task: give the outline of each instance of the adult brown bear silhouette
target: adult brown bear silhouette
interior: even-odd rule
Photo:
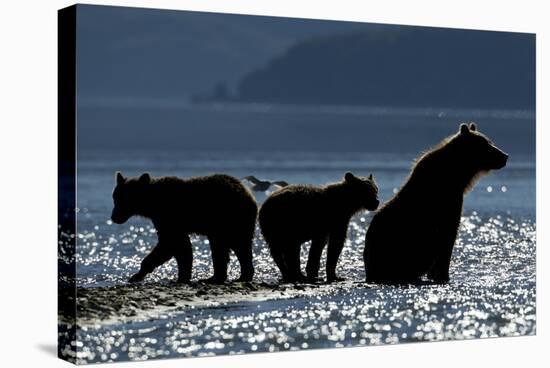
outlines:
[[[447,138],[437,146],[421,156],[416,162],[407,180],[399,192],[378,211],[373,218],[366,234],[364,258],[367,282],[391,283],[418,282],[423,275],[438,283],[448,282],[450,261],[460,222],[464,195],[475,183],[479,176],[489,171],[503,168],[506,164],[508,156],[498,148],[485,136],[478,132],[475,123],[469,125],[461,124],[459,132]]]
[[[257,214],[257,204],[249,190],[237,179],[227,175],[214,175],[184,179],[173,177],[152,178],[146,173],[137,178],[126,178],[120,173],[116,173],[116,186],[113,192],[114,207],[111,218],[114,223],[121,224],[136,215],[151,219],[157,231],[158,243],[148,256],[142,261],[140,271],[129,279],[130,283],[140,281],[157,267],[174,257],[178,265],[178,282],[190,282],[192,267],[192,245],[188,236],[192,233],[204,235],[208,237],[212,253],[214,274],[207,282],[221,283],[227,280],[227,267],[230,249],[234,251],[240,264],[241,271],[239,281],[251,281],[253,276],[252,245]]]
[[[368,178],[357,177],[348,172],[345,176],[343,181],[325,186],[321,188],[303,185],[290,185],[271,194],[265,201],[260,210],[259,221],[263,236],[270,248],[271,253],[282,274],[284,282],[302,282],[307,280],[317,281],[321,255],[325,245],[328,239],[327,261],[326,266],[327,282],[342,280],[336,276],[336,266],[346,238],[348,225],[351,216],[362,209],[375,210],[379,203],[377,197],[378,189],[371,174]],[[306,269],[307,279],[302,273],[300,267],[300,250],[302,243],[312,240]]]

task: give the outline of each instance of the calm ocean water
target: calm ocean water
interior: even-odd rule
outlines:
[[[254,245],[256,271],[254,297],[246,289],[229,297],[222,287],[213,291],[219,295],[216,301],[196,294],[185,306],[155,310],[155,306],[134,305],[130,318],[122,319],[119,309],[108,307],[113,296],[102,298],[108,291],[126,284],[127,278],[138,269],[140,261],[156,243],[156,236],[149,222],[142,219],[132,219],[122,226],[109,222],[115,171],[120,170],[126,175],[135,176],[147,171],[154,176],[173,175],[184,177],[222,172],[239,177],[250,175],[272,180],[283,180],[293,183],[322,184],[339,180],[347,170],[363,176],[373,172],[380,189],[381,202],[388,200],[403,182],[418,152],[324,152],[232,151],[138,150],[134,148],[116,150],[105,148],[80,150],[78,164],[77,283],[80,288],[94,288],[94,303],[89,304],[91,296],[79,304],[89,306],[106,305],[109,318],[96,318],[93,313],[82,313],[78,359],[81,363],[114,360],[134,360],[155,358],[366,345],[414,341],[426,341],[531,334],[535,333],[535,268],[536,232],[535,209],[535,162],[532,147],[512,152],[507,167],[482,178],[466,198],[461,229],[454,252],[449,285],[431,285],[404,287],[368,286],[362,283],[364,276],[362,257],[364,235],[372,214],[363,212],[354,217],[349,227],[348,238],[338,266],[338,273],[349,281],[336,285],[323,285],[301,289],[289,286],[284,292],[274,292],[272,286],[277,284],[279,274],[259,233]],[[170,261],[148,277],[147,284],[161,285],[162,290],[153,293],[194,292],[192,287],[166,284],[177,276],[175,261]],[[213,270],[206,238],[195,236],[193,280],[207,278]],[[230,279],[238,276],[237,261],[231,256]],[[142,298],[152,291],[145,286],[131,291]],[[405,116],[393,129],[399,133],[410,117]],[[532,120],[519,116],[524,125],[535,124]],[[257,194],[258,202],[264,201],[265,194]],[[509,120],[503,119],[502,126],[511,127]],[[307,257],[307,244],[301,256]]]

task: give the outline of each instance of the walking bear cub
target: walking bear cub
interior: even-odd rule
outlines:
[[[192,233],[208,236],[210,244],[214,268],[214,275],[206,281],[217,283],[224,282],[227,278],[227,266],[229,259],[229,251],[233,250],[237,257],[241,268],[239,281],[249,281],[253,278],[252,245],[257,214],[257,204],[249,190],[237,179],[227,175],[214,175],[184,179],[173,177],[152,178],[146,173],[137,178],[126,178],[120,173],[116,173],[116,186],[113,192],[114,207],[111,218],[114,223],[121,224],[133,216],[141,216],[151,219],[157,231],[158,243],[147,257],[143,259],[139,272],[132,276],[129,281],[134,282],[140,281],[157,267],[174,257],[178,263],[178,282],[190,282],[192,267],[192,245],[188,235]]]
[[[484,135],[478,132],[475,123],[469,125],[461,124],[458,133],[447,138],[437,146],[421,156],[417,160],[406,182],[396,195],[375,214],[366,233],[364,260],[368,282],[394,283],[419,281],[420,277],[426,274],[433,281],[443,283],[449,281],[449,267],[453,248],[460,222],[464,196],[480,176],[489,171],[503,168],[506,164],[508,156]]]
[[[371,174],[368,178],[357,177],[348,172],[345,176],[343,181],[328,185],[322,188],[302,185],[290,185],[271,194],[265,201],[260,210],[259,221],[263,236],[270,248],[271,253],[282,274],[284,282],[302,282],[306,280],[300,269],[300,252],[301,244],[307,241],[312,241],[306,268],[307,279],[317,281],[321,255],[326,242],[328,241],[327,261],[326,266],[327,282],[342,280],[336,276],[336,266],[346,238],[348,225],[351,216],[362,209],[372,210],[376,209],[379,203],[377,196],[378,189]]]

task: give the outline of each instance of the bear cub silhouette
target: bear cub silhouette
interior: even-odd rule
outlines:
[[[158,235],[158,243],[151,252],[143,260],[139,271],[128,280],[133,283],[142,280],[157,267],[175,257],[178,267],[178,282],[190,282],[192,267],[192,245],[189,238],[191,233],[208,236],[213,259],[214,275],[206,281],[214,283],[221,283],[227,280],[227,268],[230,250],[234,251],[240,264],[240,281],[251,281],[253,276],[252,245],[257,214],[257,204],[249,190],[237,179],[227,175],[220,174],[184,179],[172,177],[151,178],[147,172],[138,178],[125,178],[119,171],[116,175],[116,186],[113,192],[114,207],[111,218],[114,223],[123,224],[132,216],[140,216],[151,219]]]
[[[262,233],[270,249],[271,254],[282,274],[284,282],[302,282],[308,280],[317,281],[322,251],[328,241],[326,272],[328,282],[343,280],[336,276],[336,266],[346,238],[348,226],[351,217],[361,209],[375,210],[379,203],[377,196],[378,190],[372,174],[367,178],[357,177],[348,171],[345,176],[343,181],[322,187],[318,187],[302,185],[290,185],[271,194],[260,208],[259,221]],[[312,241],[306,268],[307,278],[302,274],[300,266],[300,250],[303,242]]]
[[[449,267],[453,248],[460,223],[464,196],[480,176],[490,171],[504,168],[509,157],[484,135],[478,132],[475,123],[461,124],[458,132],[452,135],[417,159],[407,180],[397,194],[374,215],[366,234],[364,254],[365,268],[368,282],[389,283],[418,282],[425,273],[433,282],[444,283],[449,281]]]

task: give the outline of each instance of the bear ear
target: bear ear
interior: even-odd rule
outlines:
[[[119,184],[123,184],[126,180],[122,174],[122,173],[117,171],[116,174],[116,183]]]
[[[139,178],[139,182],[143,184],[149,184],[151,180],[150,174],[148,173],[143,173]]]
[[[368,177],[369,178],[367,179],[372,181],[374,179],[372,173],[370,173]]]
[[[470,132],[471,131],[476,131],[477,129],[477,127],[475,123],[473,122],[472,121],[469,125]]]
[[[354,174],[350,172],[346,172],[344,178],[346,182],[350,182],[354,180],[355,179],[357,178],[353,175]]]
[[[470,130],[467,124],[463,123],[460,126],[460,132],[461,134],[465,134],[469,132]]]

